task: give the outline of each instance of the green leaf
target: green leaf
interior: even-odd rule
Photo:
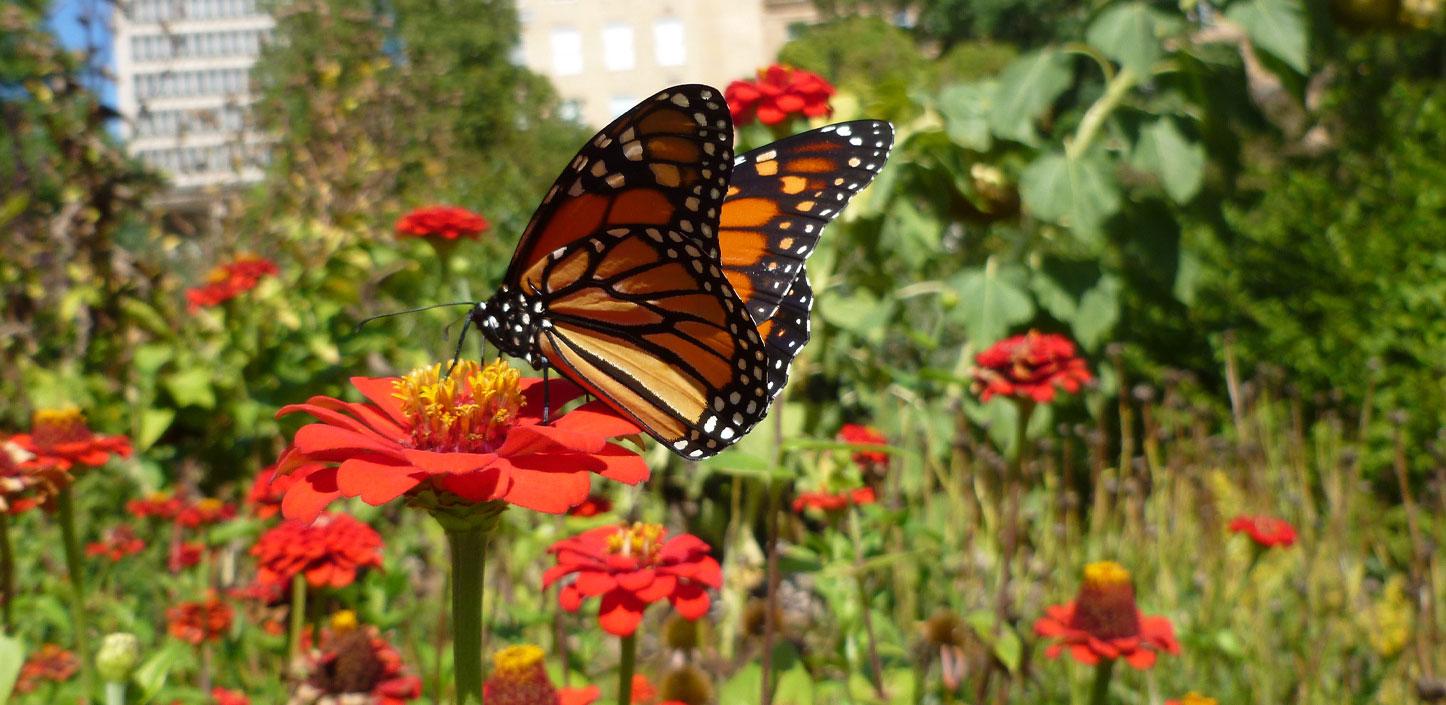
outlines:
[[[1274,56],[1299,73],[1304,74],[1308,73],[1308,33],[1303,5],[1299,0],[1247,0],[1233,4],[1226,10],[1226,18],[1243,26],[1250,39],[1255,45]]]
[[[138,427],[135,439],[135,451],[139,452],[150,448],[170,426],[176,415],[175,409],[165,408],[152,408],[143,410],[139,418]]]
[[[1013,629],[1005,628],[993,644],[993,651],[996,657],[1003,663],[1010,673],[1017,673],[1022,659],[1023,647],[1021,639]]]
[[[133,676],[134,681],[141,691],[141,696],[138,701],[142,705],[151,701],[163,688],[170,673],[187,649],[184,643],[169,641],[163,647],[139,665]]]
[[[1041,155],[1025,168],[1020,178],[1020,192],[1024,203],[1037,218],[1063,225],[1088,242],[1097,242],[1101,223],[1120,208],[1120,197],[1111,163],[1094,151],[1073,159],[1060,152],[1051,152]]]
[[[1199,191],[1203,179],[1206,157],[1203,146],[1186,138],[1178,129],[1172,119],[1166,117],[1158,120],[1143,129],[1135,146],[1132,162],[1136,168],[1156,175],[1171,199],[1180,204],[1188,203]]]
[[[819,306],[819,312],[823,319],[832,324],[863,338],[876,342],[881,341],[888,328],[885,324],[892,315],[894,308],[894,302],[888,299],[880,300],[867,291],[856,291],[850,294],[834,296],[831,300]]]
[[[1141,2],[1130,2],[1110,7],[1098,16],[1087,30],[1086,41],[1099,49],[1107,56],[1142,76],[1149,76],[1155,64],[1163,53],[1160,37],[1170,26],[1169,17]]]
[[[1194,306],[1196,289],[1202,277],[1203,271],[1203,266],[1199,258],[1194,254],[1182,249],[1179,254],[1178,264],[1172,293],[1176,299],[1188,306]]]
[[[773,701],[779,705],[814,705],[814,682],[806,669],[800,661],[779,676],[778,683]]]
[[[195,367],[180,370],[169,375],[163,382],[179,407],[196,406],[205,409],[214,408],[216,402],[210,374],[206,369]]]
[[[759,702],[762,684],[762,674],[761,667],[755,663],[751,663],[736,672],[733,676],[723,683],[719,691],[719,705],[755,705]]]
[[[1070,323],[1077,341],[1085,348],[1091,350],[1097,349],[1113,329],[1119,318],[1120,312],[1119,298],[1121,287],[1119,280],[1111,275],[1106,275],[1080,299],[1075,317]]]
[[[1057,319],[1068,322],[1075,317],[1079,301],[1089,289],[1097,284],[1102,274],[1098,261],[1073,260],[1050,256],[1045,256],[1031,276],[1030,286],[1040,306]]]
[[[709,472],[723,475],[766,480],[784,480],[792,477],[793,473],[786,468],[774,464],[760,457],[735,449],[729,449],[706,461],[705,466]]]
[[[12,692],[25,657],[23,644],[17,639],[6,634],[0,634],[0,703],[7,702]]]
[[[1011,326],[1028,321],[1034,314],[1035,308],[1025,289],[1023,272],[1014,268],[1000,268],[993,259],[984,267],[963,272],[953,282],[961,302],[951,313],[960,317],[969,340],[977,347],[987,345],[1003,337]]]
[[[1046,49],[1021,56],[1009,65],[997,79],[997,89],[988,116],[989,127],[996,136],[1030,144],[1037,142],[1034,123],[1070,84],[1070,60],[1067,55],[1052,49]]]
[[[956,144],[967,149],[983,152],[991,149],[993,142],[989,129],[989,115],[998,84],[990,83],[975,83],[955,84],[943,89],[938,100],[938,107],[945,120],[947,136]]]
[[[911,266],[917,267],[925,263],[940,250],[940,234],[943,228],[940,223],[925,214],[905,199],[899,199],[884,217],[880,233],[880,241],[891,243],[891,250]]]

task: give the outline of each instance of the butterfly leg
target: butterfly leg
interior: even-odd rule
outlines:
[[[448,367],[442,377],[446,379],[455,367],[462,354],[463,346],[465,342],[468,330],[472,323],[470,315],[465,321],[463,326],[453,355],[449,361]]]
[[[548,425],[550,417],[550,391],[549,376],[550,366],[545,363],[542,365],[543,383],[543,404],[542,425]]]

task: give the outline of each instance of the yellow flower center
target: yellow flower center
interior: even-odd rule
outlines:
[[[89,440],[93,436],[80,409],[75,407],[67,407],[60,409],[47,409],[37,410],[32,417],[32,438],[37,447],[44,448],[53,448],[62,444]]]
[[[538,646],[527,644],[506,647],[494,653],[492,678],[514,683],[531,680],[542,665],[544,658],[544,652]]]
[[[657,556],[662,546],[662,540],[667,531],[661,524],[649,524],[636,522],[630,526],[623,526],[614,534],[608,538],[608,549],[610,553],[633,557],[643,564],[651,563]]]
[[[1084,581],[1087,586],[1097,589],[1103,589],[1125,585],[1129,585],[1131,581],[1130,573],[1121,564],[1111,561],[1100,561],[1087,564],[1084,569]]]
[[[484,366],[472,361],[459,361],[447,376],[442,363],[415,370],[394,383],[394,397],[401,401],[402,409],[412,424],[412,443],[415,448],[438,451],[484,452],[495,450],[509,426],[515,423],[522,403],[518,372],[501,359]]]
[[[358,625],[358,620],[355,612],[351,610],[342,610],[333,614],[330,619],[330,626],[334,634],[339,635],[348,633],[356,629]]]
[[[1207,697],[1192,691],[1188,693],[1178,701],[1180,705],[1218,705],[1218,701],[1213,698]]]

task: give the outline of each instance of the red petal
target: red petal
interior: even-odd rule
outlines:
[[[607,479],[628,484],[635,484],[648,480],[650,472],[644,460],[638,453],[616,444],[609,443],[602,450],[595,454],[596,458],[604,463],[604,468],[596,472]]]
[[[1092,666],[1097,664],[1100,659],[1088,646],[1081,644],[1074,644],[1069,647],[1071,656],[1077,661],[1083,664]]]
[[[611,574],[595,571],[584,571],[579,573],[576,581],[572,586],[583,595],[590,597],[604,594],[618,587],[619,583]]]
[[[395,499],[417,486],[423,475],[419,470],[410,466],[381,464],[353,458],[342,463],[337,472],[337,484],[342,494],[352,497],[359,497],[368,504],[378,506]]]
[[[498,454],[504,457],[546,453],[572,452],[589,454],[598,453],[606,444],[605,438],[575,431],[569,431],[557,427],[535,424],[514,427],[509,431],[506,439],[498,450]]]
[[[519,411],[520,417],[540,419],[542,413],[544,390],[541,378],[526,377],[519,379],[519,389],[523,398],[523,404]],[[562,379],[551,379],[547,386],[547,395],[553,418],[557,418],[559,410],[567,403],[582,395],[585,390],[570,380]]]
[[[486,469],[497,460],[497,455],[492,453],[439,452],[422,450],[403,449],[402,454],[408,462],[430,475],[473,472]]]
[[[572,583],[563,587],[559,594],[559,604],[566,612],[576,612],[580,607],[583,601],[583,597]]]
[[[544,573],[541,586],[545,589],[549,587],[558,580],[576,571],[577,567],[574,565],[567,565],[559,564],[548,568]]]
[[[366,434],[320,423],[302,426],[297,432],[293,440],[293,447],[318,459],[331,459],[340,460],[364,454],[395,456],[402,448],[396,444],[371,434]]]
[[[570,455],[542,456],[535,455],[499,460],[499,464],[507,464],[512,482],[503,498],[508,502],[535,511],[557,514],[563,513],[585,500],[591,487],[589,474],[579,467],[587,456]]]
[[[1126,662],[1135,669],[1144,670],[1153,666],[1156,660],[1156,655],[1154,651],[1147,649],[1138,649],[1125,656]]]
[[[633,435],[643,432],[637,425],[623,417],[603,400],[594,400],[575,409],[558,418],[554,426],[561,429],[586,433],[603,437],[613,437]]]
[[[680,615],[687,619],[695,620],[705,615],[710,607],[710,599],[707,593],[702,587],[689,583],[680,583],[671,597],[671,602]]]
[[[395,383],[396,377],[369,378],[365,377],[352,377],[349,382],[369,401],[390,417],[398,426],[409,427],[409,422],[401,407],[401,401],[394,396],[396,392]]]
[[[334,490],[330,491],[321,490],[310,482],[298,482],[288,489],[282,501],[282,512],[286,518],[309,522],[315,519],[327,504],[341,496],[339,492]],[[322,473],[313,473],[313,477]]]
[[[631,592],[637,592],[651,585],[654,581],[656,575],[655,571],[649,568],[643,568],[638,570],[621,573],[616,576],[616,581],[617,585]]]
[[[616,589],[602,597],[598,618],[599,624],[604,630],[616,636],[623,637],[633,634],[641,621],[645,605],[629,593]]]
[[[644,602],[651,603],[669,597],[676,589],[679,583],[675,576],[667,574],[657,574],[650,584],[634,591],[637,597]]]
[[[436,476],[434,480],[437,485],[467,501],[479,503],[497,499],[505,493],[502,482],[504,473],[497,466],[482,471],[460,474]]]

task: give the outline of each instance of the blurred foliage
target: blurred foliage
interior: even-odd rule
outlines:
[[[944,50],[967,41],[990,39],[1024,47],[1033,46],[1076,33],[1093,5],[1067,0],[813,0],[826,18],[866,15],[896,20],[908,26],[919,40]]]

